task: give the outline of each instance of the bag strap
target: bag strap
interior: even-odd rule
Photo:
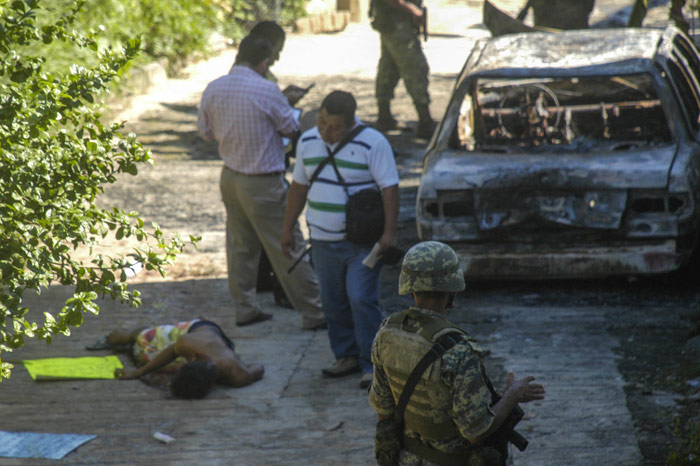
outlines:
[[[460,340],[461,334],[455,332],[442,335],[437,341],[418,363],[409,376],[400,396],[395,413],[395,417],[399,422],[403,422],[403,413],[413,392],[416,385],[427,368]],[[453,339],[453,335],[459,337]]]
[[[345,183],[341,176],[340,178],[339,172],[335,164],[334,159],[335,154],[339,152],[346,144],[350,142],[362,131],[367,127],[364,125],[356,125],[346,136],[343,140],[339,142],[335,149],[331,152],[325,144],[324,145],[328,152],[328,157],[321,161],[309,179],[309,187],[318,177],[321,171],[329,162],[333,162],[334,169],[341,183]]]

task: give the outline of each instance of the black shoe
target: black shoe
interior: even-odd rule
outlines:
[[[428,120],[430,121],[421,122],[417,125],[415,136],[419,139],[430,139],[437,126],[436,122],[432,120]]]
[[[319,323],[308,326],[303,326],[301,330],[308,331],[325,330],[329,327],[328,326],[326,321],[322,321]]]
[[[283,289],[279,283],[277,283],[273,291],[274,298],[274,302],[279,306],[291,309],[295,309],[294,308],[286,294]]]
[[[247,321],[243,322],[237,322],[236,325],[240,327],[250,325],[269,320],[273,317],[273,315],[267,313],[261,312],[253,318]]]
[[[367,373],[363,374],[360,380],[360,388],[365,389],[369,388],[372,383],[373,379],[373,374],[371,373]]]
[[[381,132],[394,130],[398,128],[398,121],[392,117],[379,117],[374,124],[374,127]]]

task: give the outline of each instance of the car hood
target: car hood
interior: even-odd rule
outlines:
[[[543,220],[566,225],[599,228],[619,228],[625,209],[628,189],[662,189],[667,187],[671,165],[675,154],[675,145],[651,150],[616,152],[597,154],[528,153],[444,152],[430,164],[421,181],[421,199],[436,198],[438,191],[472,190],[474,214],[482,231],[520,223],[527,220]]]

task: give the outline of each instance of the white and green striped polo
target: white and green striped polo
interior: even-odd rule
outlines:
[[[341,149],[335,156],[336,164],[351,194],[360,190],[372,187],[382,189],[399,184],[399,178],[391,145],[381,133],[373,128],[367,127]],[[344,188],[339,182],[332,164],[328,163],[323,168],[308,192],[307,222],[309,226],[311,238],[316,240],[337,241],[345,239],[345,208],[347,197]],[[300,185],[309,185],[309,180],[317,167],[328,155],[328,150],[316,127],[302,134],[297,144],[296,161],[293,173],[293,180]],[[335,148],[335,144],[328,147],[331,151]]]

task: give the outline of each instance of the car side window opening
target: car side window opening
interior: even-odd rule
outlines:
[[[462,102],[456,128],[457,137],[451,138],[453,148],[471,149],[479,148],[506,152],[515,149],[569,151],[585,152],[600,145],[611,145],[611,150],[627,150],[646,145],[666,144],[672,141],[671,132],[651,75],[646,72],[630,75],[536,78],[521,79],[483,78],[478,80],[471,94],[467,94]]]

